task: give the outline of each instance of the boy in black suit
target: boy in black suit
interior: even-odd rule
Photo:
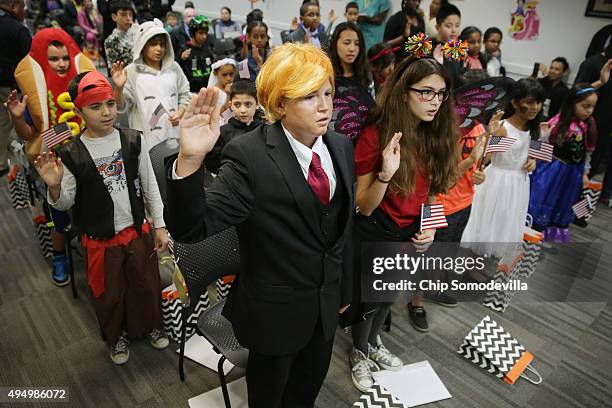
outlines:
[[[232,141],[225,146],[219,175],[206,192],[202,189],[204,173],[202,162],[213,147],[219,135],[219,109],[216,103],[219,91],[215,88],[203,89],[191,102],[181,122],[180,151],[176,160],[169,161],[168,201],[165,216],[170,232],[177,241],[194,242],[236,225],[239,238],[242,264],[223,312],[232,323],[237,339],[250,351],[246,375],[250,408],[312,407],[325,377],[330,362],[334,335],[339,315],[345,311],[351,300],[351,265],[347,263],[351,222],[354,211],[354,166],[352,145],[345,136],[326,130],[332,115],[333,69],[327,56],[318,47],[302,44],[286,44],[273,50],[257,78],[258,99],[273,124],[262,126]]]

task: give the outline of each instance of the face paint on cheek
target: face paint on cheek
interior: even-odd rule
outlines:
[[[528,110],[529,112],[529,107],[525,106],[526,105],[521,105],[519,108],[520,112],[524,114],[527,114]]]

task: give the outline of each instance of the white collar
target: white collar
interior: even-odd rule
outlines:
[[[322,135],[316,138],[312,148],[308,147],[294,138],[288,130],[281,124],[283,130],[297,158],[300,165],[303,169],[309,169],[312,158],[312,153],[314,152],[318,154],[321,159],[322,153],[324,146]]]

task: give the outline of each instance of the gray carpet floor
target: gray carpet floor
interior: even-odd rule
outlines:
[[[431,330],[425,334],[417,332],[410,326],[403,302],[394,304],[392,331],[383,335],[386,346],[408,363],[428,360],[454,398],[429,405],[435,407],[611,407],[612,400],[612,305],[600,296],[596,302],[515,303],[503,314],[492,311],[477,303],[462,303],[455,310],[433,305],[427,307]],[[80,297],[74,300],[69,287],[56,288],[50,280],[50,265],[40,253],[32,225],[30,209],[15,210],[11,207],[5,178],[0,183],[0,386],[69,386],[70,403],[42,403],[34,406],[83,407],[187,407],[187,399],[219,386],[216,373],[188,360],[186,364],[186,381],[180,382],[177,370],[177,356],[172,347],[160,352],[153,349],[142,339],[132,340],[130,361],[124,366],[116,366],[110,362],[92,309],[82,262],[77,258],[76,282]],[[456,354],[456,350],[462,339],[486,314],[490,315],[524,344],[535,356],[535,365],[545,379],[539,387],[522,380],[510,386]],[[329,408],[349,406],[361,396],[351,383],[347,355],[351,345],[350,336],[338,329],[330,368],[316,407]],[[612,242],[612,210],[600,206],[587,229],[572,228],[575,241]],[[229,375],[229,381],[242,377],[245,371],[234,369]],[[604,251],[599,261],[607,264],[611,259],[609,249]],[[18,403],[15,408],[31,405]]]

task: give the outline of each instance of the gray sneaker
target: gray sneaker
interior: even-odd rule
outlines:
[[[148,335],[150,345],[159,350],[162,350],[169,346],[169,340],[164,331],[160,329],[153,329]]]
[[[358,390],[362,392],[365,392],[373,386],[374,382],[372,375],[372,371],[378,371],[379,369],[378,365],[373,361],[366,357],[364,353],[357,349],[353,348],[352,352],[350,353],[349,360],[351,368],[351,375],[353,383]]]
[[[375,348],[372,345],[368,344],[368,349],[369,359],[375,362],[382,368],[386,370],[398,371],[403,367],[403,363],[401,359],[395,355],[390,352],[382,343],[380,336],[377,336],[376,340],[377,344]]]
[[[110,357],[113,362],[118,365],[123,365],[128,361],[130,353],[128,347],[128,341],[124,333],[119,339],[115,345],[111,347],[110,352]]]

